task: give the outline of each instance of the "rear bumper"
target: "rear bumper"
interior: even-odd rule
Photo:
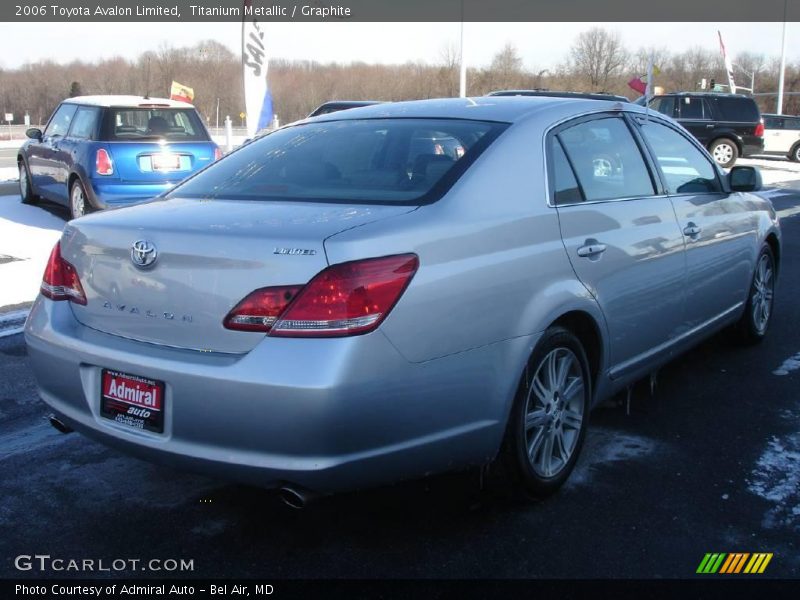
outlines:
[[[92,179],[87,191],[90,196],[90,200],[95,207],[99,209],[115,208],[147,201],[171,189],[178,182],[140,184],[136,183],[124,183]]]
[[[754,136],[743,136],[741,146],[742,144],[742,157],[749,157],[754,155],[763,154],[764,150],[764,139]]]
[[[267,487],[291,484],[322,493],[365,487],[491,461],[498,450],[519,374],[516,367],[536,341],[535,336],[518,338],[423,363],[408,363],[380,331],[362,336],[322,340],[267,338],[246,355],[221,355],[154,346],[98,332],[77,323],[67,302],[53,302],[39,297],[30,313],[24,335],[42,399],[70,426],[109,445],[158,462]],[[100,368],[109,368],[166,382],[165,432],[161,434],[132,430],[100,416]]]

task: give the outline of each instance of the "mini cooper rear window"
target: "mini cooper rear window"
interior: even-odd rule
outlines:
[[[507,125],[477,121],[450,119],[410,119],[374,119],[313,122],[278,130],[246,145],[176,188],[168,197],[216,198],[254,200],[287,200],[333,202],[419,204],[433,201],[446,191],[464,170]]]
[[[209,138],[195,110],[191,109],[149,108],[109,108],[105,125],[106,134],[105,139],[111,141],[151,141],[155,139],[163,139],[169,141],[207,141]]]

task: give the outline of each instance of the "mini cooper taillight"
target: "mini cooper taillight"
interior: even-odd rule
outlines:
[[[101,148],[96,151],[96,173],[99,175],[113,175],[114,171],[113,162],[107,150]]]
[[[394,307],[418,269],[418,257],[412,253],[336,264],[323,270],[304,286],[263,288],[250,294],[231,311],[223,323],[226,328],[250,331],[263,331],[274,337],[336,337],[363,334],[375,330]]]
[[[60,248],[60,243],[56,243],[49,258],[44,274],[40,290],[43,295],[55,301],[67,300],[82,305],[87,305],[87,300],[76,270],[74,266],[62,258]]]

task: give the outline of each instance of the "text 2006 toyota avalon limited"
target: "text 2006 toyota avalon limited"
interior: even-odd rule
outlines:
[[[283,490],[300,498],[488,463],[500,457],[512,464],[522,490],[538,496],[555,491],[567,479],[581,448],[592,407],[722,327],[734,326],[744,340],[759,341],[768,331],[780,256],[780,231],[772,204],[751,193],[762,186],[758,170],[738,166],[725,175],[686,131],[666,117],[634,105],[600,100],[544,98],[475,98],[383,104],[310,119],[252,141],[151,203],[70,221],[52,254],[24,333],[42,396],[61,422],[109,444],[152,459]]]

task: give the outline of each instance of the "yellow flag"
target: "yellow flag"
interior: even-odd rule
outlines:
[[[193,102],[194,94],[193,88],[186,86],[175,81],[172,81],[170,95],[170,99],[189,103]]]

